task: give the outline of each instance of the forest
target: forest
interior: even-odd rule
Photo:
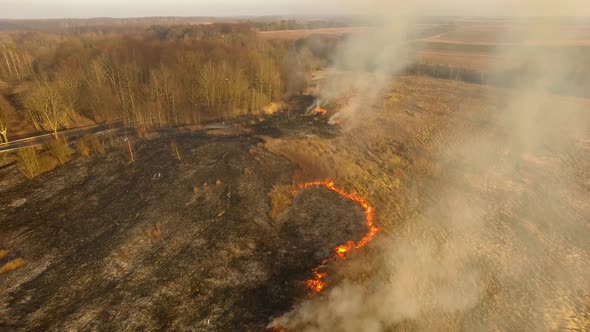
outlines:
[[[95,123],[110,123],[122,120],[126,125],[143,129],[159,127],[198,124],[206,120],[225,120],[233,117],[256,113],[281,100],[286,93],[297,93],[303,86],[302,68],[318,62],[316,55],[302,43],[259,40],[254,26],[246,23],[240,24],[219,23],[202,25],[154,26],[141,29],[134,27],[123,33],[103,28],[74,29],[63,32],[20,32],[0,34],[0,131],[3,141],[7,142],[16,130],[10,127],[26,123],[40,132],[51,132],[57,137],[58,130],[72,127],[81,119]]]

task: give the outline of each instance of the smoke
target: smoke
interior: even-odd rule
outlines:
[[[404,45],[404,40],[411,25],[405,18],[397,18],[396,20],[386,21],[377,29],[371,29],[369,33],[360,33],[351,35],[336,51],[334,61],[334,68],[345,71],[343,74],[334,76],[320,89],[321,100],[330,100],[348,94],[353,94],[344,108],[340,110],[342,118],[346,120],[348,129],[355,127],[358,123],[359,110],[374,103],[386,87],[390,85],[393,75],[398,73],[404,69],[408,63],[407,49]]]
[[[548,90],[566,92],[573,88],[569,75],[577,68],[579,59],[566,49],[551,47],[506,47],[498,50],[497,55],[520,60],[527,65],[526,75],[501,94],[504,100],[489,100],[495,109],[487,115],[486,125],[450,146],[440,150],[436,158],[443,169],[441,175],[422,195],[436,198],[427,200],[411,223],[382,236],[370,259],[353,257],[341,267],[342,282],[334,286],[322,296],[303,301],[295,309],[272,323],[292,330],[312,331],[469,330],[519,330],[582,329],[590,327],[587,314],[590,309],[590,200],[589,149],[590,125],[589,103],[581,98],[553,95]],[[334,62],[336,68],[346,70],[322,88],[322,101],[345,94],[353,95],[341,111],[348,127],[362,126],[362,118],[370,116],[372,108],[409,61],[409,52],[403,41],[415,24],[409,17],[435,8],[460,6],[464,1],[417,1],[400,5],[375,0],[362,7],[365,13],[380,17],[385,23],[369,34],[353,36],[340,48]],[[492,14],[541,15],[549,13],[557,15],[588,12],[589,6],[584,2],[524,1],[514,5],[511,1],[481,2]],[[545,40],[572,40],[571,30],[553,20],[526,25],[526,40],[539,42]],[[363,269],[362,279],[354,269]]]

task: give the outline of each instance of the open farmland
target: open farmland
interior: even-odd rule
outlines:
[[[297,40],[305,38],[310,36],[317,35],[342,36],[347,35],[353,33],[367,31],[368,28],[362,27],[341,27],[337,28],[319,28],[315,29],[295,30],[260,31],[259,34],[263,39],[270,40]]]
[[[590,30],[585,24],[553,23],[550,29],[543,22],[510,20],[500,22],[483,20],[479,22],[463,21],[459,19],[442,24],[413,23],[404,29],[392,28],[390,39],[401,34],[407,42],[396,54],[393,61],[406,63],[405,74],[416,74],[461,81],[507,87],[519,86],[523,77],[535,81],[529,71],[531,64],[536,67],[541,61],[546,69],[570,82],[570,85],[556,84],[548,89],[554,92],[587,97],[590,85],[588,78],[590,70],[585,60],[590,53],[590,44],[587,36]],[[259,36],[266,40],[289,40],[308,41],[309,47],[328,63],[332,60],[319,45],[331,35],[332,41],[337,40],[345,42],[350,39],[361,39],[374,40],[378,32],[375,27],[357,28],[345,28],[272,31],[259,32]],[[567,67],[552,65],[559,61],[568,63]]]
[[[497,71],[508,70],[520,67],[527,60],[522,58],[523,51],[513,51],[519,47],[566,47],[561,51],[566,51],[569,46],[573,52],[578,51],[576,47],[586,47],[590,45],[590,29],[585,25],[569,25],[564,23],[550,33],[545,31],[542,24],[510,22],[502,23],[465,23],[459,22],[444,32],[416,40],[415,45],[418,49],[415,55],[418,62],[437,65],[442,64],[458,68],[483,71],[493,70]]]
[[[491,23],[465,23],[457,23],[457,25],[448,31],[421,39],[423,41],[446,43],[484,45],[507,44],[546,43],[553,43],[561,45],[587,45],[590,41],[590,29],[585,25],[568,24],[564,23],[559,30],[559,34],[565,34],[570,37],[566,40],[552,38],[552,35],[539,36],[539,38],[531,38],[532,33],[543,24],[528,23],[524,22]]]

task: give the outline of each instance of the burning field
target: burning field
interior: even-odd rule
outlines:
[[[351,250],[355,249],[359,249],[370,243],[377,234],[380,229],[375,225],[374,216],[374,208],[369,205],[363,197],[356,194],[348,193],[343,190],[336,187],[333,181],[326,180],[324,181],[317,181],[304,183],[293,193],[312,187],[323,187],[337,194],[343,198],[354,202],[364,209],[367,230],[365,235],[357,242],[350,240],[344,244],[339,245],[334,249],[335,253],[334,259],[345,259]],[[318,293],[326,288],[326,283],[324,280],[328,274],[320,271],[320,269],[327,264],[330,258],[323,260],[321,265],[313,270],[314,279],[310,279],[305,282],[306,286],[314,293]]]
[[[590,29],[583,15],[590,15],[590,7],[583,0],[564,2],[536,1],[336,1],[284,7],[301,13],[303,21],[278,18],[189,26],[172,17],[130,20],[69,20],[44,21],[8,22],[1,38],[0,99],[0,331],[295,331],[299,332],[480,331],[590,331]],[[336,26],[346,27],[257,32],[261,30]],[[260,12],[262,4],[245,9]],[[233,6],[213,6],[224,12]]]
[[[372,208],[358,195],[342,190],[331,181],[293,185],[295,164],[264,149],[262,137],[334,137],[339,130],[311,117],[292,116],[282,113],[255,124],[250,129],[187,133],[164,133],[146,141],[137,141],[133,146],[135,161],[130,164],[126,142],[115,143],[106,155],[88,159],[79,157],[66,166],[26,182],[13,163],[2,167],[2,187],[0,221],[0,327],[11,330],[52,329],[62,330],[132,329],[264,330],[271,319],[290,310],[296,299],[308,297],[310,291],[306,286],[316,277],[315,270],[333,257],[344,257],[344,252],[365,245],[375,233]],[[284,197],[290,207],[273,217],[270,209],[275,200],[271,189],[278,186],[290,188]]]
[[[425,78],[402,77],[370,106],[353,115],[341,135],[335,139],[310,138],[303,142],[287,138],[276,138],[265,142],[266,148],[298,164],[295,179],[329,177],[375,206],[375,222],[382,230],[368,247],[353,252],[344,260],[334,260],[314,271],[315,277],[310,284],[324,291],[321,295],[299,302],[292,311],[274,320],[271,326],[292,331],[487,330],[588,330],[590,256],[588,219],[590,215],[589,133],[587,124],[577,120],[586,118],[588,100],[540,93],[523,97],[521,92]],[[328,288],[319,281],[329,278]]]
[[[512,144],[513,135],[522,131],[504,110],[514,102],[514,94],[508,90],[421,77],[401,77],[370,108],[341,124],[327,124],[343,106],[331,101],[305,116],[308,99],[292,108],[297,111],[280,113],[221,132],[167,133],[135,144],[135,163],[129,163],[127,146],[122,140],[103,155],[88,159],[79,158],[54,171],[26,182],[12,163],[2,167],[0,205],[0,328],[8,330],[258,330],[319,331],[588,329],[589,205],[590,136],[587,128],[570,126],[590,106],[585,99],[545,95],[532,99],[543,105],[539,113],[526,115],[533,121],[552,122],[533,145],[523,136],[522,144]],[[551,110],[565,110],[557,116]]]

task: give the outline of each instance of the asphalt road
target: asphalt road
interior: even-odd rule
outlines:
[[[61,136],[64,136],[68,138],[76,138],[86,134],[93,134],[103,132],[103,133],[120,130],[124,128],[124,123],[122,120],[106,124],[100,124],[86,127],[62,130],[57,133]],[[53,133],[48,133],[19,139],[5,143],[0,143],[0,153],[12,151],[25,147],[42,145],[47,143],[53,139]],[[204,126],[203,129],[206,130],[222,129],[229,128],[231,123],[239,122],[236,119],[235,121],[223,122],[214,121]]]
[[[16,140],[6,143],[0,144],[0,153],[5,152],[12,151],[23,147],[43,145],[53,139],[53,133],[46,133],[48,134],[43,134]],[[62,130],[57,133],[68,138],[75,138],[83,135],[87,133],[91,134],[101,132],[106,132],[112,130],[118,130],[123,128],[123,121],[115,122],[108,125],[102,124],[86,127]]]

